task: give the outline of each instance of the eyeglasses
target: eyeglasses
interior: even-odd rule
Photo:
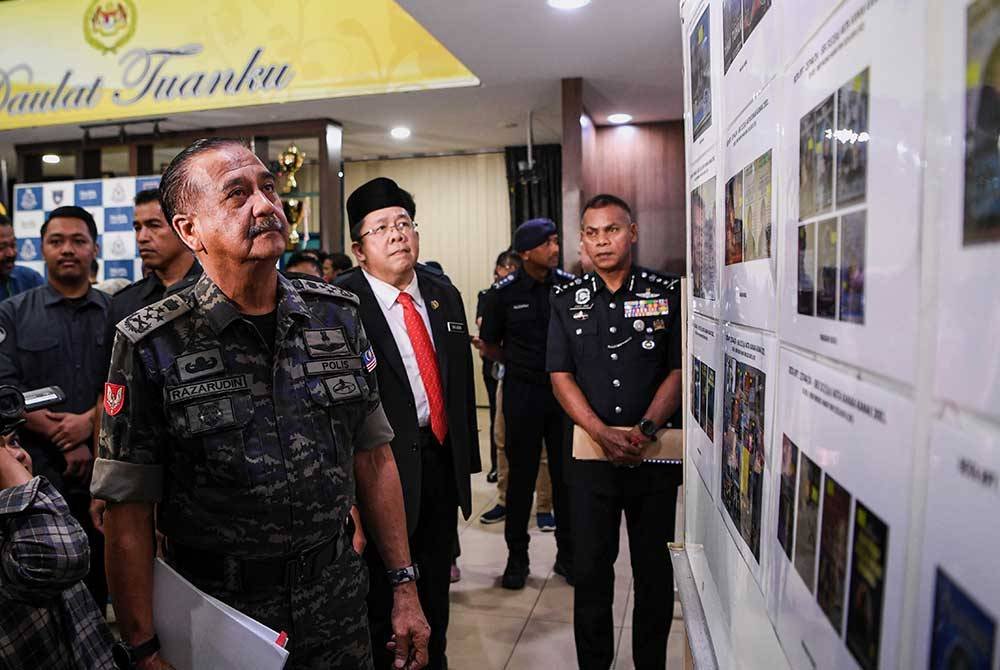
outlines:
[[[390,224],[382,224],[364,233],[359,236],[359,241],[368,236],[378,239],[383,238],[390,228],[398,232],[404,232],[415,231],[419,225],[416,222],[403,220]]]

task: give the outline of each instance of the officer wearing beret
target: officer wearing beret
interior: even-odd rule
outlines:
[[[381,176],[355,189],[346,202],[353,251],[361,266],[338,274],[334,283],[358,295],[360,316],[380,364],[376,371],[386,414],[395,433],[391,446],[402,485],[411,555],[419,568],[418,593],[431,628],[428,668],[446,669],[446,636],[449,620],[450,571],[456,534],[456,509],[460,507],[466,519],[471,513],[470,473],[480,470],[473,369],[465,310],[460,293],[438,269],[418,263],[421,237],[414,219],[416,207],[411,195],[390,179]],[[393,586],[385,578],[385,568],[376,551],[364,552],[370,569],[369,618],[376,669],[389,670],[394,658],[385,648],[392,635]]]
[[[162,177],[163,208],[179,236],[202,264],[205,274],[191,287],[131,314],[119,323],[103,402],[105,414],[92,487],[93,495],[109,501],[104,520],[109,581],[124,643],[115,649],[118,667],[169,668],[170,659],[159,656],[152,615],[153,509],[157,512],[156,528],[166,536],[166,560],[197,587],[276,630],[288,632],[289,668],[371,668],[371,653],[365,611],[367,580],[363,559],[352,550],[349,511],[356,498],[395,584],[394,633],[398,667],[420,668],[426,663],[427,625],[419,606],[406,539],[401,490],[389,443],[393,435],[382,408],[375,373],[377,362],[358,316],[356,295],[321,282],[280,277],[274,265],[285,248],[289,228],[272,175],[251,151],[233,139],[198,140],[177,155]]]
[[[612,195],[597,195],[585,205],[581,225],[582,244],[595,266],[595,271],[572,283],[555,289],[548,338],[547,363],[556,397],[569,416],[602,450],[607,460],[572,460],[568,477],[574,521],[575,566],[574,625],[578,664],[582,669],[607,670],[613,661],[615,645],[612,612],[614,565],[618,553],[621,516],[625,512],[634,582],[632,636],[634,667],[642,669],[665,668],[667,639],[673,612],[672,569],[666,546],[673,539],[676,501],[682,472],[679,465],[644,462],[643,453],[661,427],[680,427],[681,359],[680,281],[633,265],[632,248],[638,236],[628,203]]]
[[[572,583],[572,558],[567,495],[563,473],[566,416],[554,398],[545,366],[546,346],[550,307],[549,299],[553,287],[573,281],[575,276],[558,269],[559,245],[555,224],[550,219],[534,219],[521,224],[515,232],[513,248],[522,257],[522,267],[499,282],[484,297],[482,324],[480,328],[481,350],[487,357],[505,364],[503,413],[506,426],[506,454],[509,466],[505,536],[509,554],[501,585],[509,589],[524,589],[529,569],[528,547],[529,543],[528,526],[543,442],[547,451],[552,484],[558,553],[554,570]]]

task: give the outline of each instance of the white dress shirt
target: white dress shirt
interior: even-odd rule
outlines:
[[[418,423],[420,427],[427,427],[430,423],[430,410],[426,392],[410,338],[405,323],[403,306],[397,301],[400,290],[361,269],[369,283],[390,329],[405,368],[411,390],[413,394]],[[404,291],[412,297],[414,305],[422,320],[433,346],[433,335],[426,307],[415,275]],[[384,393],[386,389],[380,389],[380,393]]]

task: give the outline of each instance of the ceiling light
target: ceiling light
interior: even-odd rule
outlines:
[[[403,126],[399,126],[391,129],[389,134],[395,139],[400,140],[404,140],[410,137],[412,131],[408,128]]]
[[[42,162],[49,164],[59,164],[61,159],[59,155],[53,154],[44,154],[42,157]]]
[[[581,127],[588,127],[589,125],[589,120],[587,116],[585,115],[581,115],[579,120]]]
[[[623,113],[617,113],[607,116],[608,123],[609,122],[616,125],[629,123],[632,119],[631,115]]]
[[[547,4],[551,7],[563,10],[573,10],[581,8],[590,4],[590,0],[547,0]]]

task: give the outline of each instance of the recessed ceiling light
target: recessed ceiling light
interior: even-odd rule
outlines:
[[[609,123],[616,124],[624,124],[628,123],[632,120],[632,116],[628,114],[622,113],[616,113],[608,116],[607,119]]]
[[[59,155],[53,154],[44,154],[42,157],[42,162],[49,164],[59,164],[61,160]]]
[[[391,129],[390,134],[393,138],[399,140],[403,140],[409,138],[411,134],[411,130],[407,127],[402,126],[398,126]]]
[[[547,4],[551,7],[563,10],[572,10],[581,8],[590,4],[590,0],[547,0]]]
[[[581,115],[580,118],[580,123],[581,127],[588,127],[589,125],[589,120],[587,116],[585,115]]]

